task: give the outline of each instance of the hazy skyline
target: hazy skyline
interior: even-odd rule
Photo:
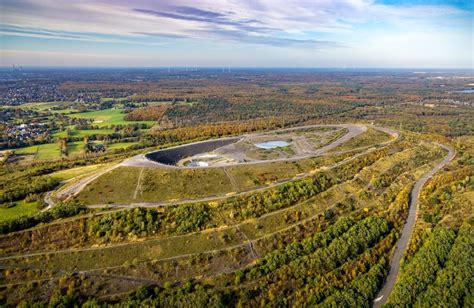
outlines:
[[[472,68],[474,55],[473,22],[474,1],[402,1],[366,1],[362,0],[330,1],[293,1],[275,0],[257,1],[211,0],[195,1],[188,0],[166,1],[139,0],[95,1],[89,0],[73,2],[46,0],[1,0],[0,17],[1,53],[0,66],[20,65],[27,66],[115,66],[146,67],[169,66],[297,67],[405,67]]]

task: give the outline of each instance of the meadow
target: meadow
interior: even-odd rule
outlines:
[[[73,127],[69,127],[70,131],[69,134],[66,130],[54,133],[52,134],[53,138],[66,138],[67,136],[72,137],[82,137],[94,135],[106,135],[114,133],[114,130],[105,128],[101,129],[80,130],[73,129],[75,128]]]
[[[80,113],[76,113],[68,116],[73,118],[84,119],[93,119],[92,125],[102,127],[107,127],[120,125],[137,124],[145,124],[150,125],[154,124],[154,121],[127,121],[124,119],[125,115],[124,110],[119,108],[111,108],[107,109]]]
[[[10,207],[6,207],[4,206],[0,207],[0,222],[15,219],[24,216],[30,216],[38,212],[37,203],[38,202],[26,202],[25,200],[21,200],[21,201],[14,202],[15,205]]]

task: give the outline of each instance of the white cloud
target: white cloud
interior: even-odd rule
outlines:
[[[267,51],[261,53],[269,55],[269,50],[282,57],[292,51],[294,60],[311,64],[323,62],[336,64],[346,62],[346,58],[360,59],[359,64],[378,59],[375,53],[380,53],[398,59],[398,55],[413,60],[422,57],[426,49],[437,49],[430,61],[448,61],[455,55],[462,58],[452,59],[451,63],[464,63],[471,58],[458,50],[463,47],[466,36],[456,36],[461,32],[465,34],[471,25],[466,21],[473,15],[449,6],[420,5],[408,6],[395,6],[378,4],[371,0],[164,0],[157,1],[149,0],[94,0],[71,1],[47,0],[2,0],[0,30],[2,35],[64,40],[87,41],[99,43],[119,43],[161,46],[164,42],[177,40],[191,41],[197,44],[207,44],[223,46],[232,42],[266,46]],[[434,32],[443,32],[443,43],[450,47],[441,48]],[[411,44],[399,52],[391,52],[401,44]],[[382,31],[373,31],[371,23],[381,24]],[[4,48],[12,50],[16,47],[4,44]],[[275,46],[281,46],[281,54],[275,51]],[[186,54],[178,50],[176,54]],[[251,55],[257,59],[258,55]]]

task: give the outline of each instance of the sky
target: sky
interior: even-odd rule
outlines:
[[[58,0],[0,0],[0,66],[20,65],[25,66],[141,67],[322,67],[357,68],[473,68],[474,54],[474,0],[466,0],[281,0],[82,0],[78,1]]]

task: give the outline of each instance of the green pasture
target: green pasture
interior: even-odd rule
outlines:
[[[49,144],[44,144],[14,149],[15,154],[32,155],[34,155],[34,158],[40,160],[55,159],[60,157],[60,153],[59,146],[57,143],[51,143]]]
[[[125,125],[137,123],[144,124],[152,125],[155,121],[126,121],[124,118],[126,114],[122,111],[124,109],[110,108],[108,109],[74,114],[69,117],[84,119],[93,119],[94,122],[91,124],[101,127],[109,126],[114,125]]]
[[[106,135],[114,133],[114,129],[107,129],[105,128],[103,129],[79,130],[71,129],[69,133],[69,137],[82,137],[94,135]],[[57,132],[53,134],[54,139],[55,138],[66,138],[67,134],[66,130],[58,132]]]

